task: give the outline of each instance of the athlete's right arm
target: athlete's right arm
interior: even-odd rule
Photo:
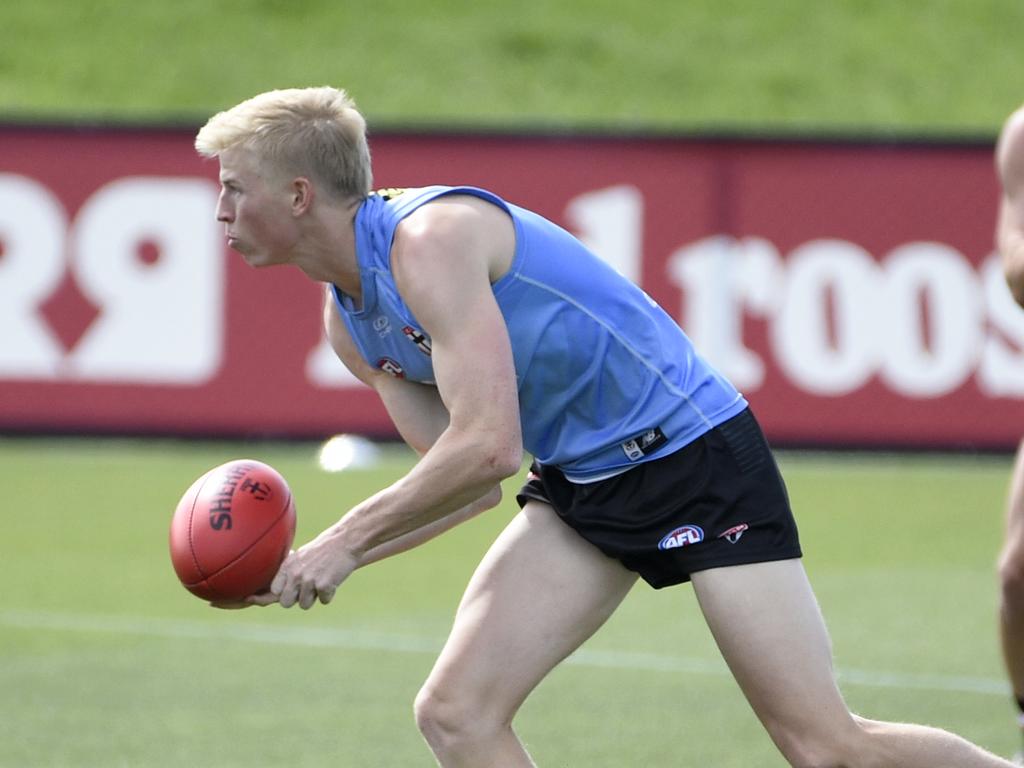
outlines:
[[[421,456],[430,448],[448,425],[449,415],[436,388],[431,386],[399,379],[372,367],[362,358],[335,306],[329,289],[324,308],[324,325],[329,342],[339,358],[354,375],[377,392],[403,440]],[[487,509],[494,507],[501,499],[501,486],[497,486],[476,501],[418,529],[390,540],[367,551],[361,559],[361,566],[410,549],[444,532]]]
[[[1016,302],[1024,307],[1024,106],[1009,117],[1000,134],[996,152],[996,165],[1002,187],[1002,194],[997,229],[997,246],[1001,255],[1006,281]]]

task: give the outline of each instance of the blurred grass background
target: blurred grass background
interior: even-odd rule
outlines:
[[[374,125],[687,131],[815,132],[992,136],[1007,113],[1024,98],[1020,33],[1024,26],[1024,4],[1017,0],[780,0],[765,4],[734,0],[644,0],[627,4],[605,0],[526,0],[512,5],[494,0],[377,0],[367,3],[332,0],[183,0],[173,2],[107,0],[40,0],[0,5],[0,119],[202,122],[212,112],[269,88],[328,83],[348,88]]]

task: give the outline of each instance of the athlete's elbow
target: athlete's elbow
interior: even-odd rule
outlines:
[[[523,451],[521,445],[509,444],[497,444],[491,446],[481,461],[481,469],[486,477],[486,481],[497,483],[514,475],[521,470],[523,458]]]

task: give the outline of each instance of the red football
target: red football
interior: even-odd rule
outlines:
[[[291,547],[294,538],[296,517],[292,494],[284,478],[269,465],[254,460],[242,459],[228,462],[210,470],[195,481],[178,503],[171,524],[169,541],[172,564],[181,583],[196,596],[211,601],[238,600],[267,589]]]

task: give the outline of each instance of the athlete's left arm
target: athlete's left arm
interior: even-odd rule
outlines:
[[[1010,290],[1018,304],[1024,307],[1024,106],[1009,117],[1002,130],[996,149],[996,163],[1003,191],[997,227],[997,245],[1001,255],[1004,272]]]

